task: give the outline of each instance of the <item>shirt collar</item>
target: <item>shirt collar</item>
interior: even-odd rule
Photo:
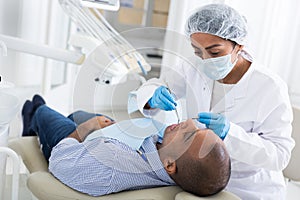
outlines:
[[[164,168],[159,156],[156,146],[156,142],[154,138],[150,137],[145,140],[142,146],[143,150],[144,149],[148,162],[152,169],[154,173],[156,173],[159,178],[163,181],[171,184],[175,184],[175,182],[171,178]]]

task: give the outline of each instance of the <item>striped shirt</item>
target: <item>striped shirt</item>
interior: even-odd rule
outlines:
[[[98,138],[80,143],[76,140],[72,138],[65,138],[53,148],[49,162],[49,171],[64,184],[80,192],[95,196],[99,196],[126,190],[132,190],[162,186],[175,185],[175,183],[166,172],[161,162],[156,148],[157,136],[153,136],[145,139],[138,152],[127,145],[114,139],[108,138]]]

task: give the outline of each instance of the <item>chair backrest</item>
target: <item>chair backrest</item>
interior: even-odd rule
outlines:
[[[288,165],[284,170],[283,172],[285,177],[289,178],[290,180],[299,181],[300,181],[300,170],[299,172],[300,164],[300,108],[295,108],[294,106],[293,111],[294,119],[292,125],[293,129],[292,134],[292,136],[295,141],[295,146],[293,150],[292,151],[291,159]]]

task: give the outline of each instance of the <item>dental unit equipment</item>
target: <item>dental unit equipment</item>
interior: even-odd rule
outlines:
[[[128,74],[135,74],[140,72],[144,75],[147,75],[147,72],[151,70],[150,66],[136,49],[122,36],[107,22],[98,9],[85,7],[82,1],[78,0],[59,0],[62,8],[77,25],[84,34],[89,38],[93,38],[96,42],[94,51],[98,51],[95,57],[94,62],[103,73],[98,79],[100,83],[111,84],[117,84],[122,79],[119,78],[114,81],[114,77],[123,77]],[[109,60],[113,62],[103,62],[103,60]]]
[[[7,48],[6,44],[2,41],[0,39],[0,47],[2,51],[2,56],[7,56]],[[0,79],[0,81],[1,81],[1,80]]]
[[[19,101],[17,97],[11,94],[4,92],[4,90],[12,86],[13,84],[2,80],[0,76],[0,199],[4,198],[5,183],[6,169],[6,159],[8,155],[11,159],[13,164],[12,184],[11,195],[12,200],[18,200],[19,182],[19,177],[20,161],[19,157],[16,152],[11,149],[7,147],[9,131],[10,121],[14,118],[18,111],[19,105]],[[7,57],[7,47],[4,42],[0,40],[0,50],[2,50],[2,55]]]
[[[13,50],[31,54],[44,57],[62,61],[79,65],[82,64],[85,59],[85,56],[81,53],[73,51],[57,48],[51,47],[47,45],[41,44],[36,44],[32,42],[27,41],[23,39],[18,38],[0,34],[0,40],[4,41],[7,46],[8,49],[12,49]]]
[[[20,38],[0,34],[0,39],[6,44],[8,49],[10,49],[22,52],[53,59],[78,65],[84,64],[87,60],[89,55],[94,54],[94,59],[89,59],[93,64],[101,73],[100,77],[94,78],[100,83],[114,85],[126,81],[127,75],[132,75],[141,73],[147,76],[147,72],[151,70],[151,66],[147,63],[139,52],[122,36],[108,23],[97,8],[110,9],[103,5],[111,5],[110,10],[116,10],[119,6],[119,0],[108,0],[88,2],[83,0],[59,0],[60,5],[73,22],[77,24],[82,34],[71,35],[69,42],[70,44],[76,47],[88,47],[88,52],[83,53],[66,49],[57,48],[42,44],[36,44]],[[93,5],[93,9],[89,7]]]
[[[101,9],[107,10],[116,11],[119,9],[120,5],[120,1],[118,0],[81,0],[81,3],[83,6],[96,8]]]

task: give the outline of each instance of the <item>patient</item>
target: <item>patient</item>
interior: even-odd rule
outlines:
[[[96,115],[80,111],[75,113],[79,116],[78,121],[74,122],[74,113],[67,118],[45,105],[45,101],[39,95],[35,95],[31,101],[27,100],[22,108],[23,126],[23,136],[38,134],[44,156],[49,162],[49,171],[64,184],[78,191],[94,196],[99,196],[126,190],[131,190],[163,186],[178,185],[184,190],[199,196],[206,196],[214,194],[224,189],[230,179],[230,158],[221,139],[210,130],[199,130],[191,119],[179,124],[168,126],[164,131],[163,140],[159,141],[159,137],[155,134],[145,139],[138,151],[115,139],[102,137],[90,140],[84,139],[93,131],[107,127],[115,123],[112,119],[106,116]]]

